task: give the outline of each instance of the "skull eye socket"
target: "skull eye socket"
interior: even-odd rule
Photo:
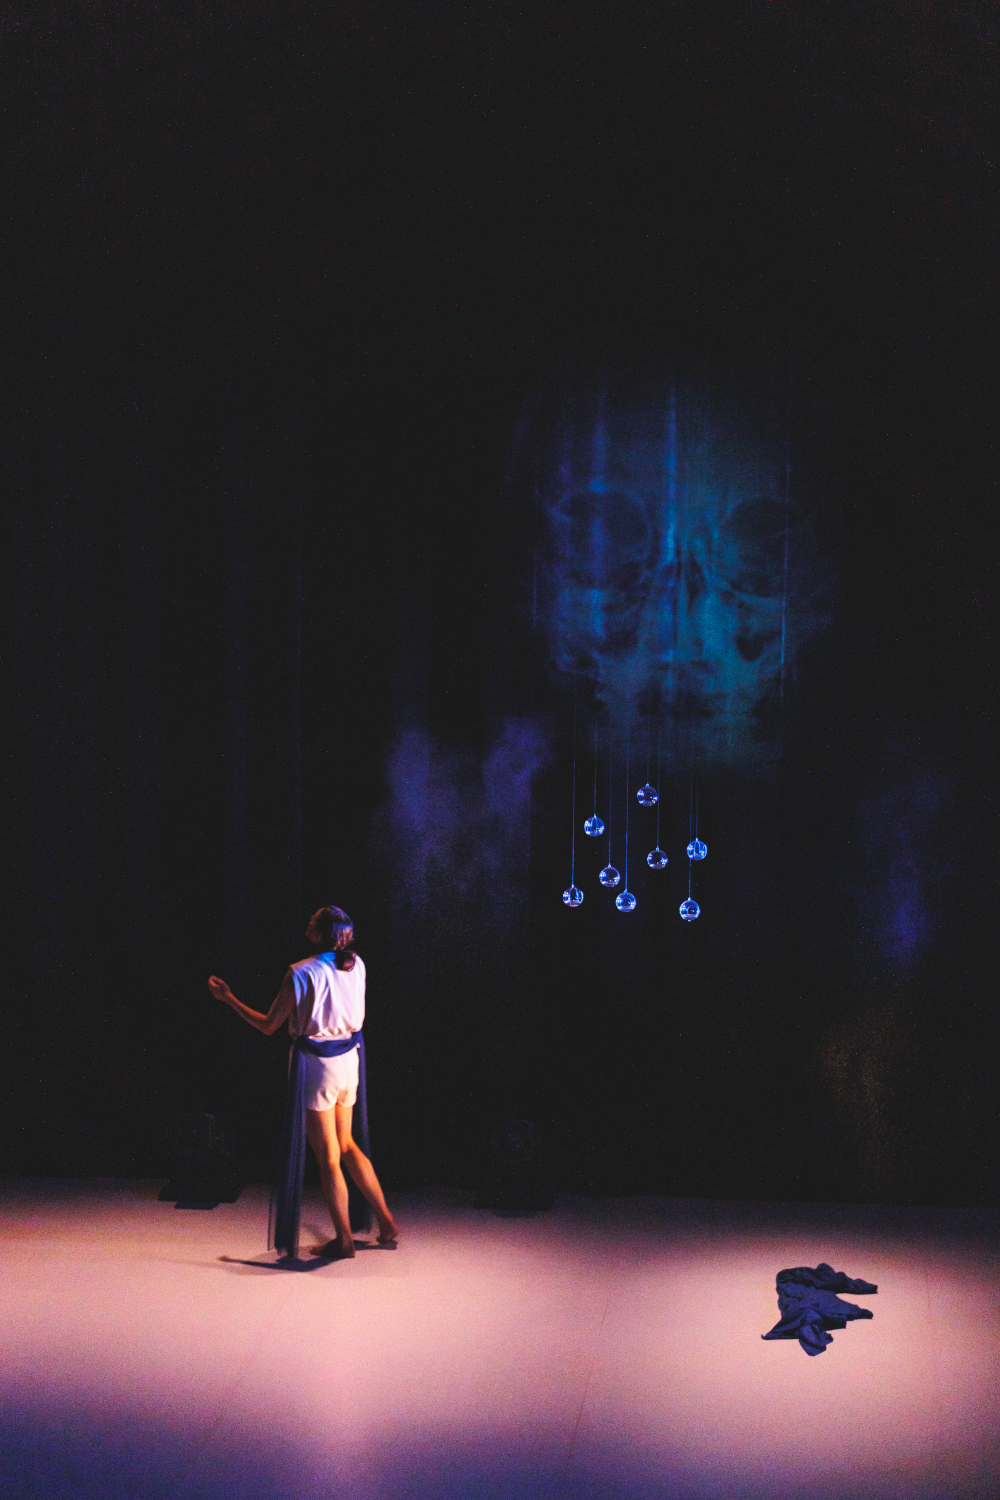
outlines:
[[[630,592],[647,569],[650,544],[650,526],[643,507],[639,501],[626,493],[612,490],[598,493],[581,492],[571,495],[564,504],[564,512],[568,520],[572,570],[575,580],[584,587]]]
[[[567,546],[569,575],[576,587],[592,595],[591,631],[599,649],[622,653],[634,648],[652,580],[653,533],[645,508],[639,499],[622,491],[581,491],[568,495],[561,504],[562,543]]]
[[[723,549],[723,570],[734,588],[741,593],[763,598],[779,596],[783,588],[786,530],[786,508],[783,503],[769,497],[759,497],[740,502],[729,515]]]

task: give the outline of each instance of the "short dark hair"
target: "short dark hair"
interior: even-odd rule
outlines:
[[[353,923],[343,910],[334,906],[329,906],[322,909],[317,915],[315,921],[323,946],[323,951],[334,951],[336,955],[336,965],[338,969],[348,971],[353,969],[356,959],[356,955],[351,945],[353,938]]]

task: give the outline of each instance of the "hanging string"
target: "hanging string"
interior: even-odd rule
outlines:
[[[707,852],[706,846],[698,837],[698,807],[700,799],[700,792],[697,787],[695,764],[695,747],[692,732],[689,810],[689,842],[687,848],[689,864],[688,896],[678,909],[682,919],[688,922],[692,921],[700,915],[700,907],[692,896],[692,876],[694,860],[702,860]]]
[[[686,900],[680,904],[679,913],[686,922],[694,921],[700,914],[700,907],[692,896],[692,876],[694,859],[703,859],[707,850],[697,837],[697,813],[695,767],[695,752],[692,718],[689,810],[689,842],[687,848],[689,864],[688,894]]]
[[[667,854],[660,848],[660,800],[659,795],[657,791],[655,803],[657,809],[656,822],[656,838],[655,847],[646,855],[646,863],[651,869],[658,870],[664,869],[669,862]],[[660,772],[660,724],[658,718],[657,725],[657,784],[659,784]],[[651,743],[651,724],[648,737]]]
[[[608,743],[608,774],[609,788],[607,829],[608,837],[608,863],[600,872],[598,877],[602,885],[608,888],[612,888],[618,885],[621,877],[617,869],[612,865],[612,839],[611,830],[613,799],[613,733],[609,724]]]
[[[598,816],[597,809],[598,750],[598,726],[595,718],[594,729],[594,789],[593,812],[584,823],[584,831],[587,836],[597,838],[604,832],[605,822]]]
[[[593,811],[595,818],[597,814],[597,791],[598,769],[598,730],[596,721],[595,719],[594,734],[594,800]]]
[[[608,808],[609,812],[608,823],[608,868],[612,868],[612,858],[611,829],[613,798],[613,769],[612,765],[613,753],[613,737],[609,731],[608,758],[609,798]]]
[[[574,679],[573,721],[573,762],[572,785],[572,828],[571,851],[571,887],[575,887],[575,807],[577,760],[577,687],[578,679],[575,674]]]
[[[694,756],[692,752],[691,785],[691,801],[689,815],[689,831],[690,841],[687,847],[688,859],[701,860],[707,856],[707,845],[699,838],[698,829],[698,820],[700,797],[700,791],[696,774]]]
[[[658,803],[658,790],[652,786],[649,780],[651,753],[651,718],[647,715],[647,756],[646,779],[644,784],[636,793],[637,800],[642,807],[652,807]]]
[[[626,790],[625,805],[626,809],[625,826],[625,863],[624,874],[625,880],[624,891],[628,892],[628,864],[629,842],[629,820],[630,786],[629,766],[630,760],[630,724],[627,722],[626,737],[626,771],[625,786]]]
[[[622,891],[616,898],[616,907],[623,912],[631,912],[636,907],[636,899],[628,888],[629,825],[629,806],[631,797],[630,788],[630,720],[627,719],[626,728],[625,819],[625,879]]]
[[[573,739],[572,743],[573,757],[571,808],[572,825],[571,842],[571,885],[563,891],[563,903],[570,907],[577,907],[582,903],[583,893],[575,884],[575,846],[576,816],[575,812],[577,767],[577,676],[574,680],[573,716]]]
[[[689,869],[687,898],[680,904],[679,913],[684,921],[689,922],[697,918],[700,913],[700,906],[693,900],[692,892],[693,857],[692,852],[695,847],[693,840],[688,845]],[[689,835],[693,833],[694,817],[694,763],[692,754],[691,777],[691,796],[689,810]]]
[[[659,790],[661,783],[660,746],[660,724],[658,719],[657,726],[657,787]],[[660,845],[660,802],[658,799],[657,806],[656,839],[656,848],[659,849]]]

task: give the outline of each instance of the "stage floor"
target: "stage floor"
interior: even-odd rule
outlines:
[[[398,1250],[360,1252],[355,1260],[290,1271],[266,1264],[267,1189],[248,1187],[237,1204],[190,1212],[157,1201],[158,1183],[7,1181],[2,1185],[3,1314],[0,1323],[4,1498],[335,1500],[350,1496],[605,1500],[711,1496],[934,1500],[1000,1496],[1000,1247],[996,1212],[656,1199],[559,1199],[554,1211],[516,1218],[476,1210],[455,1196],[389,1195],[403,1232]],[[760,1340],[778,1317],[773,1277],[780,1268],[822,1262],[879,1284],[878,1296],[856,1299],[876,1316],[836,1332],[826,1353],[810,1359],[797,1343]],[[308,1195],[304,1243],[329,1232],[320,1202]]]

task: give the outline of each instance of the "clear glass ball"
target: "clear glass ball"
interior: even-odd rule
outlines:
[[[656,805],[659,799],[657,790],[647,782],[646,784],[637,791],[637,799],[640,804],[645,807],[651,807]]]
[[[626,889],[618,895],[615,902],[616,906],[620,911],[627,912],[631,912],[636,907],[636,897]]]
[[[646,857],[647,864],[650,868],[658,870],[665,868],[668,863],[668,856],[663,850],[658,847],[648,853]]]
[[[682,918],[686,921],[692,921],[700,915],[700,907],[697,902],[691,898],[687,898],[679,907],[679,912]]]
[[[562,893],[563,902],[570,907],[576,907],[580,905],[584,898],[584,892],[573,884]]]
[[[605,830],[605,824],[600,817],[594,814],[585,821],[584,828],[584,833],[591,837],[596,837],[602,834]]]
[[[617,886],[621,879],[620,872],[610,864],[599,872],[599,879],[602,885],[609,888]]]
[[[698,838],[694,838],[687,846],[686,852],[689,858],[693,860],[700,860],[705,858],[707,853],[707,845]]]

